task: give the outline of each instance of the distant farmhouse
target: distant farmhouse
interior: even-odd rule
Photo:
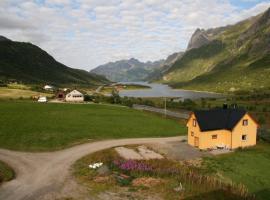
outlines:
[[[258,124],[246,111],[238,109],[230,109],[224,108],[222,109],[217,109],[201,111],[196,111],[191,114],[189,119],[187,123],[188,131],[188,144],[203,150],[208,149],[224,148],[233,149],[241,147],[246,147],[256,145],[256,140]]]
[[[44,88],[44,90],[52,91],[54,88],[53,86],[49,85],[45,85]]]
[[[73,90],[73,91],[67,94],[66,93],[65,100],[68,102],[83,102],[84,100],[84,95],[78,91],[77,90]]]

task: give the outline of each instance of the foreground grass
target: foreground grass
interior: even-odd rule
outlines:
[[[239,150],[231,154],[223,155],[215,157],[209,158],[205,158],[204,163],[204,168],[207,172],[211,173],[215,173],[220,176],[226,181],[230,181],[231,180],[237,183],[243,183],[248,188],[250,192],[254,193],[257,199],[269,199],[270,193],[270,143],[259,143],[256,147],[249,149],[243,150]]]
[[[0,108],[1,112],[0,119],[0,147],[10,149],[31,151],[54,150],[93,139],[127,138],[150,137],[166,137],[186,134],[186,128],[176,121],[169,119],[165,119],[161,117],[124,107],[104,105],[87,104],[43,104],[27,102],[0,102]]]
[[[0,185],[3,181],[4,182],[8,181],[14,178],[15,176],[15,174],[13,170],[7,165],[1,161],[0,162]]]

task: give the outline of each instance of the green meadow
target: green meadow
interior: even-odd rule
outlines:
[[[255,194],[256,199],[263,200],[269,199],[270,195],[270,143],[259,142],[255,147],[249,149],[239,150],[233,153],[217,156],[209,158],[204,158],[204,162],[203,167],[208,173],[212,173],[217,175],[225,181],[232,181],[236,183],[241,183],[245,185],[251,193]]]
[[[30,102],[23,102],[2,101],[0,104],[0,148],[29,151],[44,151],[60,149],[77,144],[94,140],[117,138],[161,137],[177,136],[186,134],[186,127],[175,120],[162,118],[162,117],[125,107],[110,105],[86,104],[56,104],[50,103],[46,104],[42,104]]]

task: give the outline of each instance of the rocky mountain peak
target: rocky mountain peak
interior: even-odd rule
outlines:
[[[198,48],[209,43],[211,41],[208,37],[204,30],[198,28],[193,34],[188,44],[187,50],[193,49],[194,48]]]

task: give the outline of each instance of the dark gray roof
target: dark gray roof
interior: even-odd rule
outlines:
[[[212,110],[195,111],[194,113],[195,115],[201,131],[219,130],[223,129],[228,130],[232,130],[235,126],[241,119],[246,113],[246,111],[245,110],[235,109],[214,109]]]

